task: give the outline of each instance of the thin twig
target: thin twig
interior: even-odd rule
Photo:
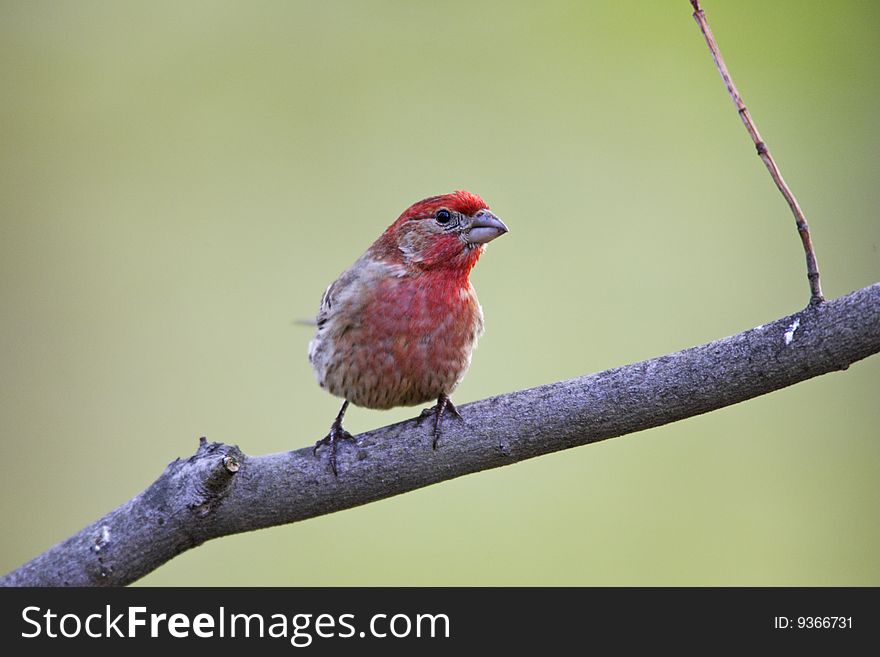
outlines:
[[[338,478],[332,474],[326,458],[315,458],[312,448],[261,456],[247,456],[234,446],[203,441],[194,457],[173,462],[151,487],[88,527],[0,579],[0,586],[110,586],[131,583],[183,552],[213,538],[293,522],[349,508],[478,471],[509,465],[526,459],[651,428],[727,406],[827,373],[837,371],[880,351],[880,287],[880,282],[841,298],[806,308],[798,313],[718,341],[600,373],[507,394],[459,406],[464,421],[448,423],[436,451],[432,449],[432,433],[414,419],[359,435],[357,443],[340,448]],[[5,531],[14,532],[17,518],[5,519]]]
[[[764,163],[777,187],[785,199],[793,213],[806,257],[807,273],[811,294],[810,305],[824,302],[820,281],[820,275],[807,221],[794,195],[782,177],[780,171],[761,136],[746,106],[743,101],[724,61],[699,0],[689,0],[694,9],[693,16],[700,28],[710,50],[717,69],[745,127],[756,147],[758,154]]]

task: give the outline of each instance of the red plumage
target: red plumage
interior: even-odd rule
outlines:
[[[366,407],[379,409],[420,404],[436,399],[435,446],[444,409],[457,413],[448,398],[467,371],[472,352],[483,329],[482,311],[468,276],[485,248],[485,243],[507,232],[506,226],[495,216],[480,197],[464,190],[420,200],[405,211],[348,270],[329,286],[322,298],[317,320],[317,331],[309,347],[309,358],[321,387],[346,400],[328,436],[315,446],[330,445],[333,472],[337,440],[352,438],[342,427],[342,418],[349,402]]]

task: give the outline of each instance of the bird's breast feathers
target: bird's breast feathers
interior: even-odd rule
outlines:
[[[483,328],[482,311],[472,286],[466,277],[453,277],[440,273],[411,272],[401,265],[379,261],[365,262],[359,261],[328,288],[322,299],[317,332],[310,345],[310,359],[320,385],[332,393],[360,406],[379,408],[425,403],[454,390],[469,367],[472,351]]]

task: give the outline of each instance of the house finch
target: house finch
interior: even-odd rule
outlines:
[[[409,208],[324,292],[317,317],[317,331],[309,346],[309,358],[320,386],[345,400],[327,436],[315,444],[314,452],[321,446],[330,446],[330,467],[336,475],[336,454],[339,441],[355,439],[341,425],[349,403],[374,409],[417,405],[436,400],[436,406],[423,412],[422,417],[435,416],[432,447],[436,449],[443,415],[448,411],[461,418],[449,397],[462,379],[470,363],[472,352],[483,329],[483,314],[468,275],[485,249],[485,244],[509,230],[480,197],[464,190],[420,200]]]

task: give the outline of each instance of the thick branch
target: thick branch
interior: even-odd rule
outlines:
[[[766,144],[763,140],[732,78],[715,39],[699,0],[689,0],[694,9],[693,17],[699,26],[711,53],[713,60],[742,121],[756,148],[757,153],[765,165],[774,182],[788,204],[795,219],[806,260],[808,280],[811,292],[811,304],[821,303],[824,299],[821,288],[819,270],[809,228],[804,214],[793,193],[783,178],[779,169]]]
[[[834,301],[810,306],[799,313],[715,342],[600,373],[486,399],[459,407],[465,422],[448,421],[437,451],[431,450],[432,431],[412,420],[361,434],[358,447],[346,445],[339,450],[339,478],[333,476],[325,458],[313,457],[312,448],[249,458],[236,447],[202,440],[196,455],[186,460],[175,460],[147,490],[72,537],[0,579],[2,585],[123,585],[138,579],[184,551],[216,537],[298,521],[371,502],[459,476],[654,427],[728,406],[829,372],[846,369],[850,364],[880,351],[880,287],[880,282]]]

